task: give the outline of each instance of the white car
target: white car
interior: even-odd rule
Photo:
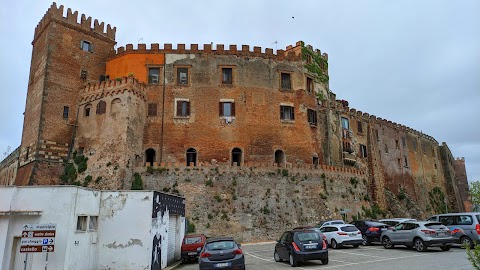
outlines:
[[[416,219],[406,218],[390,218],[388,219],[382,219],[377,222],[379,222],[384,223],[393,227],[401,223],[409,221],[417,221]]]
[[[349,224],[335,224],[331,225],[324,225],[320,230],[325,236],[327,238],[327,242],[331,247],[335,249],[345,245],[352,245],[355,249],[363,242],[362,233],[358,228],[353,225]]]
[[[331,225],[344,224],[346,223],[342,220],[329,220],[331,221],[327,221],[320,224],[320,228],[324,226]]]

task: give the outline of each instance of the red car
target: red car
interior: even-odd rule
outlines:
[[[186,235],[183,240],[181,250],[181,254],[182,262],[184,262],[189,261],[189,260],[198,258],[199,254],[198,248],[202,248],[204,245],[206,241],[206,236],[202,234],[197,234],[199,235]]]

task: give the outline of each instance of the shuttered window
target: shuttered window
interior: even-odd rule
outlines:
[[[235,116],[235,103],[233,102],[219,102],[219,116],[223,116],[227,117],[231,116]]]
[[[185,101],[179,100],[177,101],[176,102],[176,116],[179,117],[189,117],[190,115],[190,103],[189,101]]]
[[[105,101],[101,101],[97,103],[96,112],[97,116],[98,115],[106,113],[106,103]]]
[[[293,106],[289,106],[281,105],[280,108],[280,119],[283,120],[294,120],[294,108]]]
[[[157,103],[149,103],[148,106],[148,116],[157,116]]]

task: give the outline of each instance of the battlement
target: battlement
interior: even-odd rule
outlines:
[[[55,1],[46,12],[43,17],[37,25],[35,29],[34,36],[34,41],[42,33],[47,26],[52,20],[65,23],[85,30],[89,32],[93,32],[112,40],[115,40],[116,27],[111,28],[110,24],[107,24],[106,31],[104,22],[100,22],[95,18],[92,28],[92,18],[88,17],[84,14],[81,15],[80,23],[78,20],[78,11],[73,12],[69,7],[67,10],[66,16],[64,16],[64,6],[57,7]]]
[[[383,119],[374,115],[371,115],[367,113],[364,113],[353,108],[350,108],[343,103],[339,100],[337,100],[331,104],[331,108],[340,111],[342,111],[348,115],[364,119],[366,121],[372,122],[376,122],[381,125],[413,134],[419,137],[432,142],[439,146],[438,141],[433,137],[422,132],[411,128],[404,125],[393,122],[389,120]]]
[[[456,156],[455,161],[460,162],[465,162],[465,158],[463,157],[457,157]]]
[[[100,98],[103,96],[113,95],[123,93],[126,91],[131,92],[145,100],[146,100],[145,84],[138,80],[133,77],[124,77],[117,80],[113,80],[105,81],[91,85],[88,85],[80,91],[80,102]]]
[[[201,53],[205,54],[226,55],[233,55],[245,57],[256,57],[280,60],[288,60],[297,61],[302,59],[301,52],[302,41],[298,41],[295,47],[291,45],[287,46],[285,50],[281,49],[275,51],[270,48],[263,49],[260,47],[254,46],[252,51],[249,45],[242,45],[240,49],[235,45],[230,45],[227,47],[223,44],[216,44],[216,48],[214,49],[212,44],[205,44],[200,49],[198,44],[190,44],[188,47],[184,44],[177,44],[175,49],[172,44],[167,43],[163,45],[162,49],[158,43],[151,44],[149,50],[146,44],[138,44],[135,50],[134,44],[128,44],[124,47],[118,47],[116,51],[112,51],[111,55],[111,59],[127,54],[133,53],[150,54],[162,53],[179,54],[197,54]],[[327,59],[329,55],[325,54],[321,54],[320,50],[314,51]]]

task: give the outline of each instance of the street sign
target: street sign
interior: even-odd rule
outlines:
[[[43,252],[45,253],[54,252],[54,248],[56,231],[56,224],[27,224],[22,227],[22,236],[20,244],[20,253],[32,253]]]

